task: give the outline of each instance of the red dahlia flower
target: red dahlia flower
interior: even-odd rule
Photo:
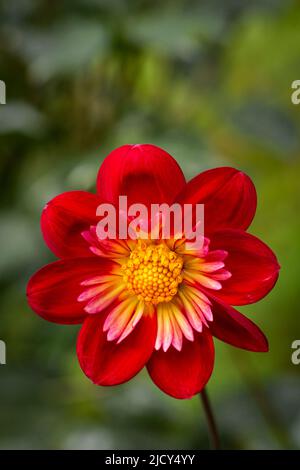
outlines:
[[[97,385],[116,385],[129,380],[145,366],[155,384],[166,393],[177,398],[188,398],[201,391],[212,373],[214,361],[213,336],[231,345],[251,351],[264,352],[268,350],[267,339],[256,325],[231,306],[253,303],[264,297],[274,286],[278,277],[279,266],[274,254],[262,241],[246,232],[254,216],[256,208],[256,190],[249,177],[235,168],[223,167],[205,171],[187,183],[179,166],[168,153],[152,145],[125,145],[115,150],[106,158],[99,171],[97,181],[97,195],[82,191],[67,192],[57,196],[45,206],[41,219],[41,227],[47,246],[61,259],[40,269],[29,281],[27,292],[29,304],[33,310],[48,321],[64,324],[82,324],[77,343],[77,354],[82,370]],[[185,239],[155,240],[98,240],[95,228],[97,223],[96,210],[100,203],[107,202],[117,206],[119,195],[127,195],[129,205],[136,202],[147,204],[156,203],[205,204],[205,242],[200,250],[187,251]]]

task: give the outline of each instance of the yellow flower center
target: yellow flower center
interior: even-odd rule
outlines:
[[[137,246],[131,253],[128,262],[122,267],[124,271],[123,278],[130,293],[136,296],[141,300],[155,304],[162,302],[169,302],[176,294],[178,290],[178,286],[182,281],[181,270],[182,272],[183,261],[182,257],[178,255],[163,244],[155,245],[153,244],[149,245],[139,239]]]

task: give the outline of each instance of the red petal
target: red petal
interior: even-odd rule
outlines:
[[[148,205],[151,203],[171,203],[177,194],[185,185],[185,179],[181,169],[173,157],[163,150],[153,145],[147,144],[142,145],[125,145],[116,149],[107,156],[99,170],[97,181],[98,193],[101,199],[105,200],[110,203],[117,204],[119,195],[128,196],[128,205],[135,203],[141,203]]]
[[[212,235],[210,248],[213,250],[220,249],[227,251],[228,255],[225,260],[225,269],[231,272],[232,277],[226,281],[222,281],[222,288],[216,296],[222,300],[232,305],[243,305],[252,303],[257,301],[264,297],[274,286],[278,278],[280,268],[275,255],[269,247],[260,240],[252,235],[241,231],[233,230],[223,230]]]
[[[181,399],[190,398],[201,391],[208,381],[212,373],[214,362],[214,350],[213,341],[211,335],[207,330],[203,330],[203,332],[195,335],[194,341],[184,340],[182,350],[178,352],[175,348],[171,347],[165,353],[162,349],[155,351],[147,365],[148,371],[153,381],[162,391],[175,398]]]
[[[145,365],[152,353],[154,347],[157,329],[156,322],[156,316],[144,316],[127,338],[118,344],[114,341],[107,341],[107,335],[103,330],[103,326],[106,316],[101,314],[86,318],[80,331],[77,343],[77,353],[80,365],[85,374],[96,384],[106,386],[119,384],[127,381],[137,374]]]
[[[93,194],[82,191],[72,191],[58,195],[47,204],[42,212],[41,221],[41,228],[45,241],[54,254],[61,258],[85,256],[93,256],[90,250],[88,244],[81,235],[82,231],[89,229],[90,225],[95,224],[97,220],[96,215],[97,208],[100,203],[98,197]]]
[[[31,278],[27,287],[27,292],[28,302],[31,308],[42,317],[49,321],[62,324],[72,324],[81,323],[86,316],[83,303],[77,301],[77,298],[84,288],[79,284],[90,277],[97,276],[104,274],[109,273],[114,263],[96,257],[94,258],[82,258],[63,260],[57,261],[47,265],[35,273]]]
[[[211,302],[212,300],[213,321],[209,326],[211,333],[219,339],[236,347],[256,352],[268,352],[268,342],[263,332],[250,320],[230,306],[210,297]]]
[[[242,172],[230,167],[220,167],[203,172],[189,181],[176,200],[182,204],[186,203],[197,204],[205,204],[204,209],[204,221],[205,233],[208,234],[215,230],[223,228],[234,228],[247,230],[255,214],[257,201],[255,188],[250,178]]]

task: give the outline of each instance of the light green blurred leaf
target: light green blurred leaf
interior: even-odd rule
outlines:
[[[13,101],[8,103],[0,108],[0,134],[4,134],[16,132],[29,136],[38,137],[45,128],[46,124],[46,119],[41,113],[28,103],[19,101]]]
[[[64,22],[58,23],[52,28],[46,31],[32,30],[11,31],[10,34],[13,38],[14,48],[30,62],[30,72],[35,81],[44,82],[52,78],[57,76],[79,72],[84,73],[84,68],[88,66],[93,59],[97,60],[102,59],[107,49],[108,43],[107,35],[102,24],[96,21],[86,21],[82,19],[70,18]]]

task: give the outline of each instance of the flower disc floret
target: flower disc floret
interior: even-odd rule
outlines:
[[[122,265],[124,273],[123,278],[130,293],[137,295],[138,299],[150,302],[155,305],[162,302],[169,302],[177,293],[179,285],[183,279],[181,274],[183,265],[183,258],[163,244],[156,245],[154,244],[148,245],[144,242],[139,242],[136,248],[132,251],[126,264]]]

